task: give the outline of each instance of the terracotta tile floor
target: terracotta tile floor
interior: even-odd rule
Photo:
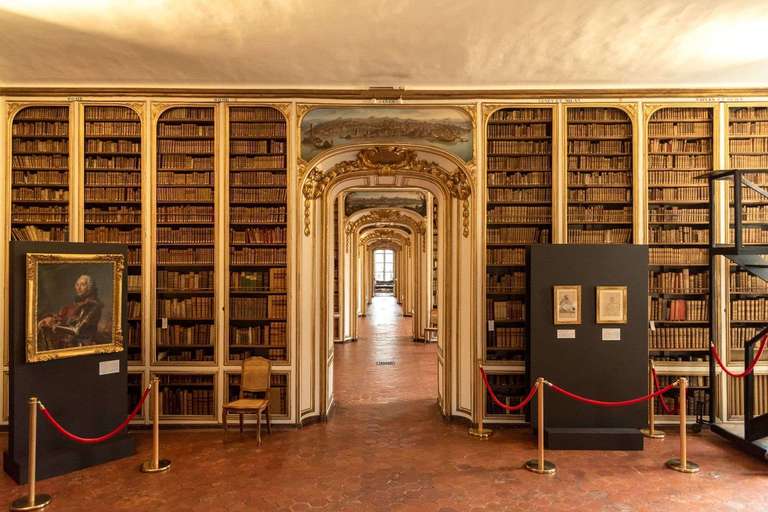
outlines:
[[[527,429],[499,430],[488,442],[468,438],[465,424],[443,421],[434,404],[436,380],[434,346],[411,343],[407,337],[410,320],[399,317],[391,298],[376,298],[369,317],[364,319],[360,342],[336,347],[336,410],[330,421],[296,430],[282,430],[265,437],[264,447],[257,449],[253,435],[223,443],[221,431],[176,431],[163,433],[163,453],[175,464],[168,474],[144,475],[136,470],[149,451],[148,433],[136,434],[140,455],[41,482],[38,490],[55,496],[50,510],[67,511],[123,510],[244,511],[507,511],[671,511],[675,510],[760,512],[768,510],[768,465],[741,454],[717,436],[708,433],[690,438],[689,456],[703,467],[699,475],[684,475],[663,469],[663,462],[676,455],[677,439],[673,433],[664,441],[648,441],[644,452],[549,452],[547,457],[559,464],[556,476],[539,476],[521,469],[521,463],[535,455],[534,439]],[[6,476],[0,477],[2,507],[25,491]],[[382,360],[394,360],[394,366],[375,365]]]

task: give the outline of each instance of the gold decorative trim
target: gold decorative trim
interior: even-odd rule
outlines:
[[[309,111],[318,106],[319,105],[307,104],[302,104],[304,103],[296,105],[297,118],[297,122],[300,127],[303,118]]]
[[[273,104],[268,104],[278,110],[282,113],[286,120],[287,123],[290,118],[290,115],[292,103],[275,103]]]
[[[304,232],[305,236],[309,236],[311,232],[310,226],[311,224],[311,203],[310,199],[305,198],[304,203]]]
[[[8,119],[11,120],[19,110],[20,110],[25,106],[29,104],[22,103],[10,102],[11,103],[7,103],[7,111]]]
[[[144,122],[145,108],[145,102],[128,102],[123,105],[133,110],[138,116],[140,121]]]
[[[462,217],[463,231],[463,235],[465,238],[469,236],[470,216],[470,203],[468,199],[464,199],[463,202]]]
[[[354,235],[360,227],[368,224],[385,223],[407,225],[424,237],[426,232],[426,224],[424,220],[420,222],[405,214],[397,210],[391,209],[373,209],[355,221],[346,225],[345,230],[347,252],[351,247],[351,241]]]
[[[158,121],[160,115],[167,109],[176,104],[172,103],[154,103],[154,101],[151,105],[151,114],[152,122],[155,123]]]

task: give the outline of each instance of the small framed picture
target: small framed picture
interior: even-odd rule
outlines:
[[[554,288],[554,324],[558,325],[575,324],[581,324],[581,285],[556,285]]]
[[[596,322],[599,324],[627,324],[627,286],[596,286]]]

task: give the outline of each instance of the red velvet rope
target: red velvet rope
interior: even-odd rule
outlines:
[[[761,357],[766,345],[766,341],[768,340],[768,334],[765,334],[762,339],[756,356],[744,372],[738,373],[733,372],[727,369],[723,363],[714,344],[711,345],[711,351],[713,356],[718,364],[725,373],[732,377],[739,378],[745,377],[751,374]]]
[[[660,395],[658,400],[662,408],[666,414],[672,414],[672,409],[665,403],[663,395]],[[660,382],[657,374],[655,368],[652,368],[652,373],[656,390],[661,388]]]
[[[503,409],[511,412],[520,410],[531,401],[537,390],[537,386],[534,384],[529,393],[519,404],[512,406],[505,404],[498,399],[491,387],[488,381],[487,376],[483,368],[480,368],[480,372],[485,386],[494,403]]]
[[[678,384],[675,382],[662,389],[644,396],[624,401],[605,401],[595,400],[572,393],[552,383],[548,383],[554,390],[572,399],[593,405],[605,407],[615,407],[628,406],[648,400],[653,397],[659,396],[673,388]]]
[[[43,405],[39,402],[42,413],[61,434],[73,441],[83,444],[95,444],[106,441],[115,436],[127,427],[127,426],[139,412],[149,393],[151,386],[146,388],[139,402],[127,418],[110,433],[97,437],[89,438],[78,436],[67,431],[51,414]]]

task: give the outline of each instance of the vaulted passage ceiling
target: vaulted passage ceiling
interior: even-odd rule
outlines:
[[[683,86],[768,86],[768,5],[765,0],[570,0],[474,0],[470,1],[406,0],[131,0],[74,1],[46,0],[0,0],[0,84],[7,86],[32,85],[119,85],[336,88],[341,87],[402,86],[409,88],[459,88]]]

